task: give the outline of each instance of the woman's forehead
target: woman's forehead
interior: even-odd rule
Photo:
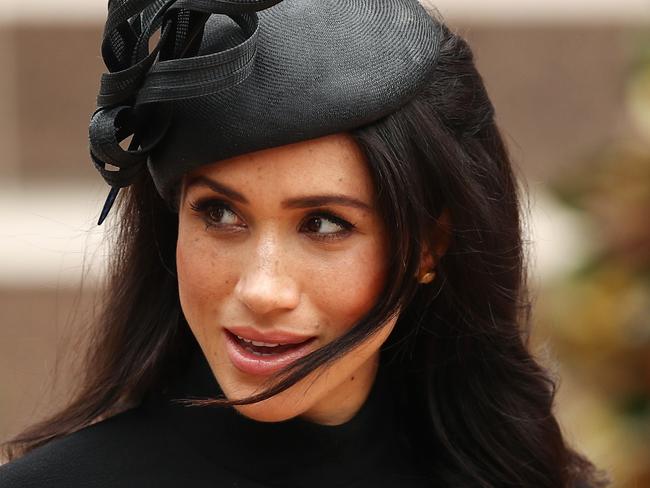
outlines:
[[[209,187],[209,180],[238,189],[255,197],[261,191],[267,194],[314,194],[329,193],[352,194],[370,203],[374,191],[372,181],[364,154],[351,136],[345,132],[253,152],[209,164],[203,165],[187,173],[185,180],[186,187],[198,181]]]

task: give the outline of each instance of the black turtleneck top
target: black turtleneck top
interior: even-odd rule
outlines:
[[[164,394],[150,396],[137,407],[55,440],[0,468],[0,488],[145,487],[165,488],[182,486],[219,488],[304,487],[314,488],[353,487],[397,487],[401,488],[434,486],[416,469],[397,407],[397,394],[388,369],[381,363],[368,398],[352,419],[340,425],[327,426],[296,418],[281,422],[259,422],[243,416],[231,407],[190,407],[171,402],[173,398],[217,396],[221,391],[203,354],[195,352],[186,371]]]

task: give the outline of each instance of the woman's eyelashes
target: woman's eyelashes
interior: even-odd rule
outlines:
[[[243,223],[237,223],[239,217],[230,207],[226,202],[213,199],[201,199],[190,203],[190,208],[199,215],[206,225],[206,230],[212,227],[222,228],[227,227],[233,230],[233,227],[240,228],[244,227]]]
[[[309,215],[300,227],[304,229],[309,228],[306,232],[316,238],[325,240],[328,239],[338,239],[343,238],[350,234],[355,227],[355,225],[329,212],[319,211]]]
[[[200,199],[190,203],[190,207],[204,222],[207,230],[212,228],[229,232],[238,232],[246,227],[245,223],[226,201],[210,198]],[[341,239],[352,233],[356,226],[348,221],[329,210],[320,210],[309,213],[299,224],[299,231],[303,232],[316,239],[324,240]]]

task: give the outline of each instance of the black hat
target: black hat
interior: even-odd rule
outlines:
[[[196,166],[258,150],[331,134],[363,126],[391,113],[409,101],[430,76],[438,57],[441,25],[415,0],[110,0],[101,53],[109,72],[103,75],[97,105],[89,126],[91,158],[112,189],[99,221],[103,221],[119,189],[131,184],[139,172],[147,168],[161,196],[169,201],[182,174]],[[149,44],[158,31],[160,39],[149,53]],[[119,144],[133,134],[128,151]]]

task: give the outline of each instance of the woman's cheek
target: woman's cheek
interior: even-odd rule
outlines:
[[[322,311],[327,311],[330,319],[330,323],[338,324],[343,331],[358,321],[373,305],[382,289],[385,272],[383,268],[377,265],[380,261],[380,249],[374,246],[364,246],[353,250],[345,259],[338,259],[322,267],[321,272],[316,274],[320,278],[312,282],[312,289],[307,293],[312,295],[313,300]]]
[[[210,314],[209,307],[214,304],[215,292],[215,278],[219,276],[216,272],[216,268],[213,257],[206,252],[204,238],[187,236],[180,233],[176,254],[176,258],[179,293],[182,309],[190,325],[194,327],[201,324],[203,316]]]

